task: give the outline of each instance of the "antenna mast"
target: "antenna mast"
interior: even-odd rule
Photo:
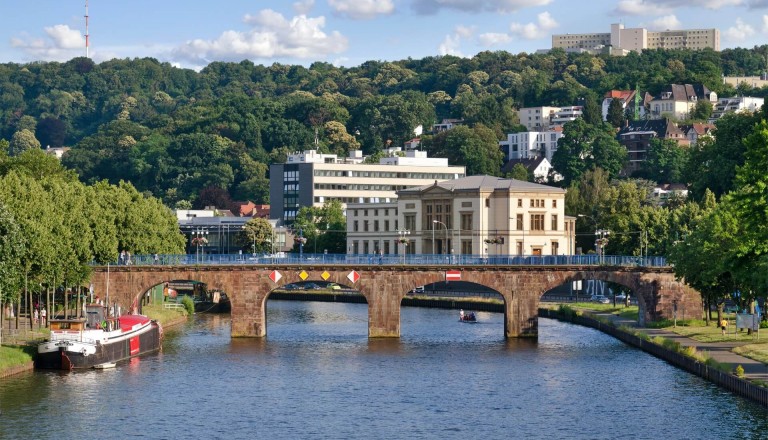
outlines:
[[[88,0],[85,0],[85,40],[86,58],[89,58],[89,25],[88,4]]]

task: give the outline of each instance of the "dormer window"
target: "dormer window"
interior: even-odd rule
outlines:
[[[663,98],[661,99],[670,99],[672,94],[670,93],[672,92],[663,92],[661,97]]]

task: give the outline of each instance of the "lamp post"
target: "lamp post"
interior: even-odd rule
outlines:
[[[402,261],[404,265],[405,263],[405,259],[406,251],[408,243],[408,239],[407,236],[410,235],[410,230],[404,229],[398,229],[397,232],[399,237],[398,240],[403,246],[402,257]]]
[[[598,253],[598,260],[599,264],[602,264],[604,252],[604,248],[608,241],[607,236],[610,235],[610,231],[603,229],[599,229],[594,232],[597,237],[596,242]]]
[[[448,229],[446,224],[442,222],[437,220],[433,220],[433,246],[434,244],[434,224],[438,224],[442,225],[445,229],[445,233],[446,249],[447,247],[447,235]]]
[[[300,252],[300,260],[304,259],[303,258],[303,247],[304,245],[307,240],[303,235],[303,230],[301,227],[299,230],[299,235],[296,240],[299,244]]]
[[[201,246],[204,246],[208,241],[206,237],[209,232],[205,229],[199,228],[201,229],[194,229],[192,233],[192,241],[191,239],[192,244],[196,246],[196,260],[199,264],[200,260],[200,252]]]

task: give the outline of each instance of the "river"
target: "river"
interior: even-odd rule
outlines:
[[[67,373],[35,371],[0,380],[0,439],[111,438],[184,439],[393,439],[404,438],[439,439],[477,438],[484,439],[693,439],[768,438],[768,410],[736,396],[597,331],[548,319],[539,320],[539,342],[503,339],[503,315],[478,312],[478,324],[459,323],[456,311],[404,307],[400,340],[369,340],[367,336],[367,307],[363,304],[269,301],[267,313],[267,339],[229,339],[229,316],[197,315],[186,325],[167,330],[162,352],[120,363],[115,369]]]

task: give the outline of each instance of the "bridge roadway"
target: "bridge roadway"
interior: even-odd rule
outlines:
[[[640,308],[639,323],[672,317],[676,305],[678,320],[701,316],[702,306],[700,294],[675,278],[672,269],[664,264],[654,265],[630,265],[606,264],[624,261],[605,257],[600,260],[576,260],[570,257],[556,262],[561,264],[546,264],[545,257],[526,257],[529,264],[490,264],[490,260],[481,260],[484,264],[462,264],[439,257],[448,264],[396,264],[404,260],[376,260],[379,256],[366,257],[357,262],[335,260],[305,259],[301,260],[277,258],[254,263],[210,261],[200,264],[183,264],[195,255],[184,260],[176,257],[175,264],[144,264],[154,259],[136,259],[140,264],[93,267],[92,282],[96,293],[103,297],[109,292],[110,302],[118,302],[123,308],[136,306],[141,296],[154,286],[175,280],[192,280],[205,283],[209,289],[219,289],[227,294],[231,302],[231,337],[265,337],[267,332],[266,303],[271,291],[286,284],[307,281],[326,281],[352,287],[360,292],[367,300],[369,337],[400,337],[400,304],[406,293],[415,287],[445,281],[447,271],[458,271],[462,281],[480,284],[501,293],[505,304],[505,336],[509,338],[522,337],[536,337],[538,333],[538,308],[542,295],[548,290],[572,281],[590,279],[612,282],[631,288]]]

